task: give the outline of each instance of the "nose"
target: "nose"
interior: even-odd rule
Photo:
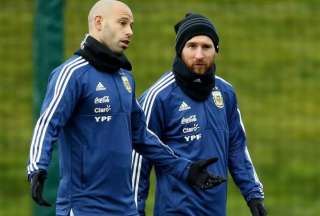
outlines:
[[[202,49],[200,47],[196,49],[195,52],[195,57],[196,59],[200,59],[204,58],[204,54]]]
[[[133,35],[133,31],[131,27],[132,26],[128,26],[126,34],[129,38]]]

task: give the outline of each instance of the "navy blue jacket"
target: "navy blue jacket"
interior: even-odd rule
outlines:
[[[31,145],[29,163],[27,168],[29,176],[40,169],[47,170],[50,160],[54,142],[59,140],[60,179],[56,205],[56,214],[63,216],[69,215],[71,208],[75,216],[87,216],[106,215],[111,216],[138,215],[132,191],[131,179],[132,175],[132,148],[147,158],[152,160],[168,174],[172,174],[179,178],[185,179],[190,162],[176,156],[170,148],[162,143],[146,126],[144,113],[135,98],[135,90],[133,78],[130,72],[122,69],[114,73],[99,72],[84,59],[78,56],[74,56],[63,64],[54,70],[50,77],[46,95],[42,106],[41,115],[35,127]]]
[[[246,144],[245,132],[233,87],[222,79],[216,76],[215,81],[216,85],[208,99],[202,102],[195,101],[186,95],[176,83],[173,72],[167,73],[142,95],[140,102],[146,116],[148,127],[167,145],[180,155],[194,161],[218,156],[218,162],[208,167],[209,171],[227,179],[229,170],[235,182],[240,189],[247,202],[253,198],[264,198],[262,186],[255,172]],[[226,216],[227,184],[225,183],[207,191],[203,192],[190,187],[185,183],[173,176],[166,175],[165,171],[148,159],[136,155],[134,163],[137,167],[134,173],[134,189],[140,215],[145,215],[145,201],[148,195],[150,170],[154,164],[157,179],[154,215],[159,216],[179,215],[190,216]]]

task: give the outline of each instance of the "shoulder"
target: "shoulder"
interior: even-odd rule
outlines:
[[[228,94],[235,94],[235,90],[232,84],[223,78],[219,76],[215,75],[215,87],[219,89],[221,91]]]
[[[172,91],[176,86],[175,80],[173,72],[166,72],[152,85],[143,93],[142,97],[146,99],[161,100],[163,100],[169,96]]]
[[[122,68],[120,68],[120,74],[123,74],[131,77],[132,79],[133,77],[132,71],[127,70]]]
[[[215,89],[220,90],[222,94],[226,104],[235,104],[236,102],[236,95],[235,90],[232,84],[223,78],[219,76],[216,75],[215,78]]]
[[[134,83],[134,77],[132,71],[131,71],[121,68],[119,72],[119,75],[122,76],[126,76],[130,81]]]
[[[229,91],[233,91],[233,87],[232,84],[223,78],[219,76],[215,75],[215,82],[216,88],[217,86],[220,90],[221,89],[228,91],[229,89]]]
[[[52,78],[56,77],[67,78],[72,76],[73,78],[78,77],[84,74],[84,72],[88,71],[93,68],[84,58],[80,56],[74,55],[68,59],[63,63],[57,67],[53,70],[50,77]]]

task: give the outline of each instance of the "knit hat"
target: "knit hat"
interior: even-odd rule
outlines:
[[[180,56],[185,43],[193,37],[199,35],[205,35],[211,38],[213,42],[216,52],[220,51],[219,50],[219,39],[218,34],[212,22],[206,17],[199,14],[189,13],[187,13],[183,19],[177,23],[174,27],[176,34],[176,47],[175,45],[177,55]]]

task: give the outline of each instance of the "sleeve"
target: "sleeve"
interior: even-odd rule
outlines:
[[[150,160],[165,173],[171,174],[179,178],[185,179],[186,175],[185,170],[190,163],[190,161],[182,158],[175,154],[173,150],[168,146],[162,143],[162,142],[154,132],[147,128],[145,115],[142,109],[136,99],[134,97],[132,106],[131,120],[133,148],[144,157],[149,160]]]
[[[229,170],[236,184],[240,189],[242,194],[247,202],[254,198],[264,198],[263,187],[257,175],[250,156],[246,143],[246,136],[244,126],[241,117],[241,115],[234,92],[232,94],[229,99],[230,99],[228,114],[229,134],[230,134],[229,139],[229,153],[228,164]]]
[[[47,170],[51,159],[51,155],[53,147],[53,143],[57,140],[61,128],[65,125],[74,109],[80,94],[80,88],[77,83],[74,72],[70,67],[65,67],[61,68],[57,68],[50,76],[46,94],[42,106],[39,119],[38,119],[35,127],[33,133],[29,155],[29,159],[27,169],[28,176],[32,175],[36,171],[40,169]]]
[[[133,185],[133,190],[135,202],[140,216],[144,216],[146,215],[145,210],[145,204],[148,197],[150,184],[150,174],[153,166],[152,161],[149,160],[143,157],[138,153],[134,151],[133,162],[133,175],[132,179]]]
[[[131,117],[132,127],[133,147],[135,151],[143,156],[143,159],[149,160],[151,164],[158,167],[165,173],[173,175],[181,179],[186,179],[187,175],[187,169],[190,165],[191,162],[189,160],[181,158],[177,155],[174,152],[171,148],[163,143],[154,132],[147,127],[147,123],[151,116],[145,115],[140,105],[135,98],[135,96],[133,93],[132,110]],[[146,98],[147,101],[146,108],[151,110],[155,99],[154,97],[149,100]],[[148,186],[150,182],[146,183],[144,191],[147,191]],[[146,193],[140,197],[147,196]],[[146,174],[150,173],[150,166],[149,170]],[[136,190],[134,194],[137,194]]]
[[[135,152],[134,151],[133,166],[133,181],[134,183],[133,188],[136,201],[139,213],[142,216],[146,215],[145,210],[145,203],[147,199],[149,191],[150,179],[150,173],[153,166],[153,161],[149,160]],[[147,127],[152,131],[159,137],[162,138],[163,124],[164,118],[163,113],[161,108],[160,110],[160,105],[157,99],[152,107],[152,112],[148,113],[146,109],[146,97],[147,93],[140,97],[139,102],[143,111],[144,111],[145,115],[149,114],[150,117],[146,123]]]

